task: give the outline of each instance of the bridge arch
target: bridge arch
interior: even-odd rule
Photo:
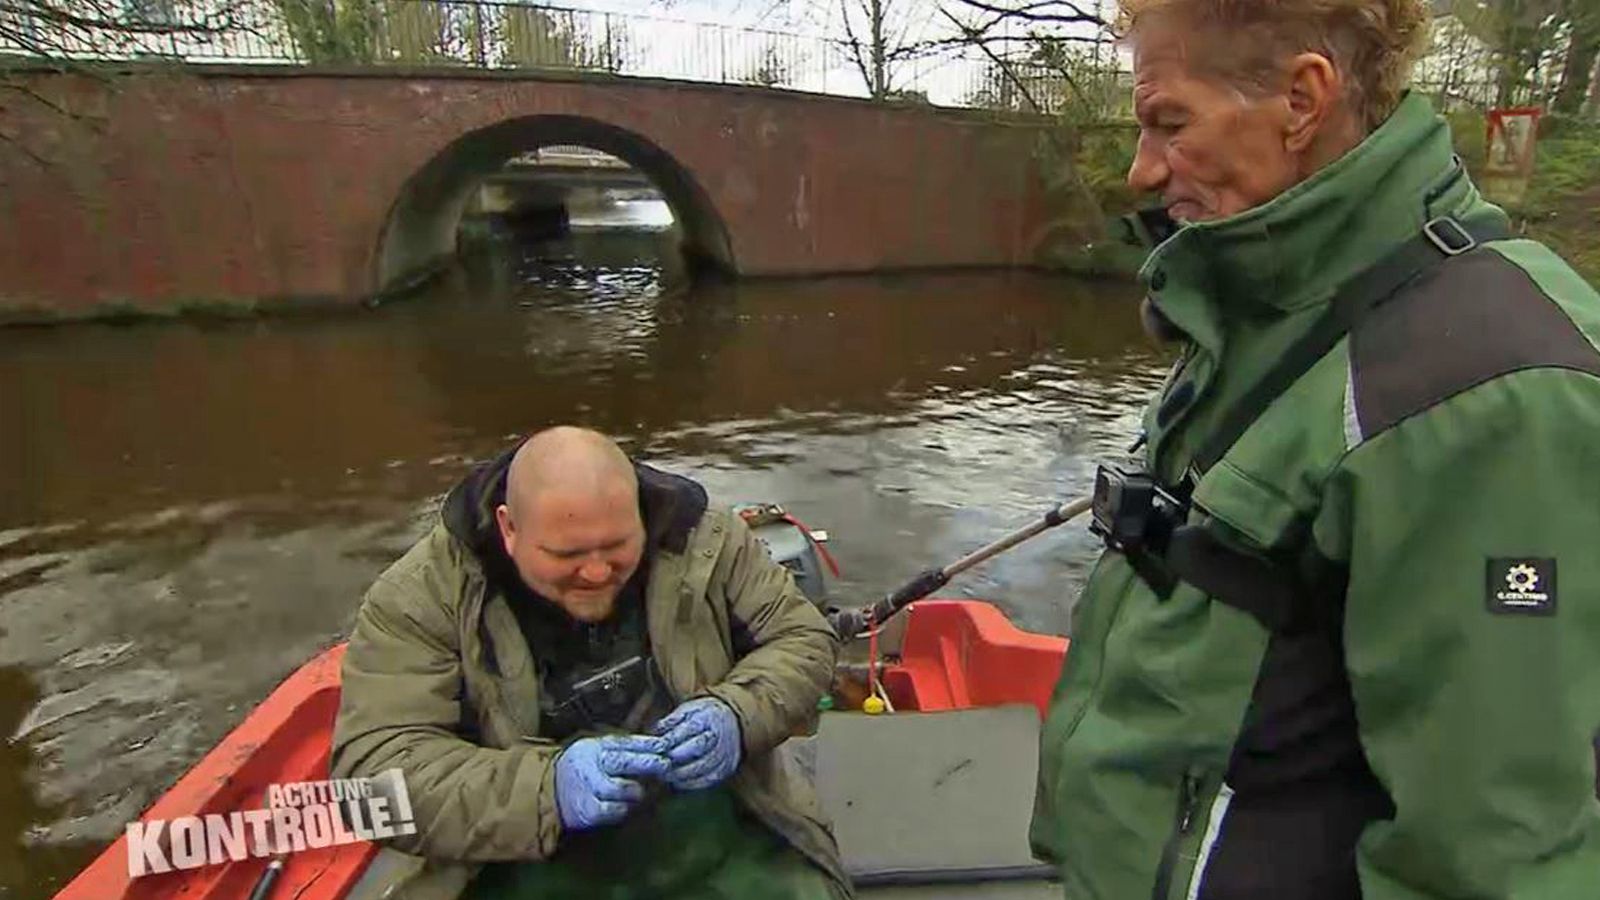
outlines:
[[[450,143],[407,179],[387,215],[379,239],[375,277],[379,295],[402,291],[435,273],[456,254],[458,222],[481,178],[498,171],[512,156],[554,145],[580,145],[609,153],[643,173],[660,190],[679,227],[691,266],[733,272],[735,264],[726,224],[693,174],[652,140],[629,130],[588,117],[564,115],[533,115],[507,120],[466,133]]]

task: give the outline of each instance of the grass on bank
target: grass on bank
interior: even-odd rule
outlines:
[[[1600,287],[1600,123],[1590,121],[1554,120],[1542,132],[1537,148],[1535,172],[1523,203],[1506,207],[1518,225],[1525,225],[1527,236],[1543,242],[1566,260],[1593,285]],[[1476,143],[1480,160],[1482,156],[1482,130]],[[1458,146],[1467,143],[1458,129]]]

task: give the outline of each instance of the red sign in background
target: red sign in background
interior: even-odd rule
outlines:
[[[1487,115],[1486,154],[1485,169],[1493,174],[1528,177],[1532,172],[1538,123],[1543,111],[1539,106],[1491,109]]]

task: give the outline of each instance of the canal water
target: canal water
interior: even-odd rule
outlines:
[[[443,493],[472,466],[544,424],[582,422],[617,436],[631,452],[704,482],[719,502],[778,501],[830,536],[844,575],[831,586],[836,603],[871,600],[928,565],[948,561],[1090,487],[1095,457],[1120,452],[1133,437],[1140,407],[1160,382],[1165,363],[1138,332],[1132,287],[1026,274],[940,274],[686,286],[658,252],[673,233],[580,233],[555,257],[483,253],[424,297],[375,310],[238,321],[76,326],[0,333],[0,898],[46,898],[301,662],[345,634],[366,584],[428,527]],[[1095,549],[1084,527],[1068,525],[960,579],[943,593],[994,599],[1025,628],[1060,633]]]

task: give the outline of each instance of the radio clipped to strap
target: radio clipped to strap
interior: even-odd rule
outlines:
[[[1180,581],[1192,585],[1208,595],[1251,614],[1273,632],[1292,632],[1300,623],[1297,599],[1307,594],[1295,565],[1240,548],[1214,534],[1215,523],[1189,523],[1191,505],[1186,488],[1172,491],[1157,485],[1149,475],[1114,465],[1102,465],[1097,473],[1091,531],[1104,539],[1108,547],[1124,555],[1135,572],[1162,601],[1168,599]]]
[[[1164,560],[1169,537],[1186,519],[1189,506],[1187,492],[1169,490],[1137,466],[1106,463],[1098,467],[1091,503],[1091,533],[1101,537],[1110,549],[1123,553],[1137,573],[1162,599],[1166,599],[1176,586],[1177,578],[1168,570]]]

